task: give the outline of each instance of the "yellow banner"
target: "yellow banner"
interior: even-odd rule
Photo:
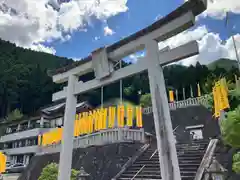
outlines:
[[[125,106],[122,105],[118,106],[117,112],[118,110],[117,114],[118,118],[118,127],[124,127],[124,107]]]
[[[108,128],[113,128],[115,124],[116,112],[116,107],[109,107],[108,123]]]
[[[218,96],[217,88],[215,87],[213,87],[213,92],[214,106],[215,114],[214,112],[215,117],[219,117],[220,115],[219,101],[217,100],[219,99]]]
[[[139,128],[143,127],[142,118],[142,109],[139,105],[139,107],[136,107],[136,123],[137,127],[141,127]]]
[[[0,153],[0,173],[4,173],[6,170],[6,166],[7,156],[1,152]]]
[[[214,105],[215,111],[215,117],[219,117],[220,115],[220,111],[223,110],[230,108],[228,97],[228,90],[226,82],[226,79],[224,78],[216,82],[214,87],[213,90]]]
[[[132,127],[133,125],[133,110],[132,106],[128,106],[127,109],[127,125],[128,127]]]
[[[199,83],[197,84],[198,96],[199,98],[201,95],[201,89]]]
[[[174,93],[171,89],[169,92],[169,100],[170,102],[174,102]]]
[[[89,134],[103,129],[110,128],[119,127],[123,127],[126,125],[131,128],[133,125],[134,111],[136,115],[136,123],[137,127],[143,127],[142,116],[142,109],[140,106],[133,108],[133,107],[129,105],[126,107],[126,111],[125,113],[125,108],[123,105],[119,105],[116,109],[116,107],[111,107],[103,109],[100,109],[88,112],[84,112],[76,115],[76,118],[74,124],[74,130],[73,135],[77,137],[78,136],[85,134]],[[42,140],[42,146],[51,145],[49,144],[58,143],[62,138],[62,134],[63,128],[57,128],[45,133],[44,133],[41,138],[41,135],[38,136],[38,145]],[[126,123],[124,120],[126,116]],[[116,119],[117,123],[114,123]],[[117,114],[117,119],[116,117]]]

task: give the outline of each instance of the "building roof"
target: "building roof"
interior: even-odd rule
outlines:
[[[47,115],[49,115],[53,113],[59,112],[60,111],[64,111],[65,107],[65,103],[66,105],[65,101],[64,103],[56,104],[53,105],[45,108],[41,110],[42,112],[43,113]],[[91,108],[91,104],[90,106],[89,103],[85,101],[83,102],[78,103],[76,107],[77,111],[80,109],[85,108]]]
[[[189,0],[172,12],[166,16],[159,20],[155,22],[151,25],[127,37],[107,47],[106,46],[107,52],[111,52],[121,47],[122,46],[127,44],[132,41],[137,39],[142,36],[146,35],[161,27],[165,25],[169,22],[186,13],[189,11],[192,11],[195,17],[196,16],[198,15],[206,9],[207,0]],[[92,60],[92,58],[90,54],[89,56],[79,61],[75,61],[75,62],[67,66],[54,70],[48,72],[49,76],[54,76],[54,75],[66,72],[76,67],[86,63]]]
[[[4,126],[5,125],[10,126],[8,125],[13,125],[21,123],[24,123],[29,121],[40,120],[41,117],[40,116],[28,117],[24,116],[26,117],[24,117],[20,119],[9,121],[4,121],[0,122],[0,126]]]

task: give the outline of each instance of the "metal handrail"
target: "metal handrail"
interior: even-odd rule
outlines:
[[[131,179],[132,180],[143,170],[146,165],[143,165],[138,171]],[[150,160],[151,160],[153,156],[157,153],[157,149],[156,149],[149,159]]]

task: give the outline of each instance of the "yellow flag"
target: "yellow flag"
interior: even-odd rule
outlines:
[[[142,109],[139,105],[137,108],[136,106],[136,123],[137,127],[143,128],[141,127],[143,127],[142,118]]]
[[[1,151],[0,154],[0,173],[4,173],[6,169],[6,162],[7,158],[6,155],[4,155]]]
[[[118,108],[117,117],[118,115],[118,127],[124,127],[124,106],[123,105],[119,105]]]
[[[224,80],[220,81],[220,96],[221,106],[221,110],[222,110],[226,109],[230,107],[228,99],[228,90],[225,82],[227,82],[223,79]]]
[[[94,132],[97,131],[97,115],[95,109],[92,114],[93,118],[93,130]]]
[[[128,105],[127,108],[127,126],[132,127],[133,123],[133,110],[132,106]]]
[[[113,128],[114,127],[116,112],[116,108],[114,107],[109,107],[108,123],[108,128]]]
[[[213,92],[214,104],[215,114],[214,112],[215,117],[219,117],[220,115],[220,114],[219,99],[217,89],[215,85],[213,88]]]
[[[172,102],[174,101],[174,93],[171,89],[169,92],[169,101]]]
[[[198,96],[199,98],[201,95],[201,89],[199,83],[197,84]]]
[[[102,129],[106,129],[107,127],[107,109],[105,108],[103,109],[102,110]]]
[[[90,133],[94,132],[93,131],[93,114],[94,113],[90,112],[88,118],[89,132]]]
[[[102,115],[103,111],[104,110],[100,109],[98,110],[97,111],[97,118],[98,130],[102,130],[103,129],[103,125],[102,127],[103,123],[103,113]]]

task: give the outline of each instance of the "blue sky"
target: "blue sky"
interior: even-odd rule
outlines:
[[[77,59],[83,58],[97,48],[111,44],[151,24],[158,19],[166,15],[185,2],[182,0],[170,0],[166,1],[162,0],[21,0],[20,2],[12,0],[6,0],[4,3],[0,1],[0,26],[0,38],[11,41],[19,46],[39,51],[43,51],[65,57]],[[232,33],[236,40],[239,52],[240,54],[240,1],[232,0],[210,0],[208,10],[196,18],[196,24],[193,28],[168,41],[162,43],[159,47],[166,46],[174,47],[192,40],[198,40],[200,51],[200,55],[184,61],[185,65],[194,64],[197,60],[206,64],[219,58],[224,57],[234,59],[235,55],[233,49],[233,45],[228,32],[225,26],[225,11],[230,11],[229,29],[232,29]],[[131,58],[134,62],[140,54],[132,55]]]

